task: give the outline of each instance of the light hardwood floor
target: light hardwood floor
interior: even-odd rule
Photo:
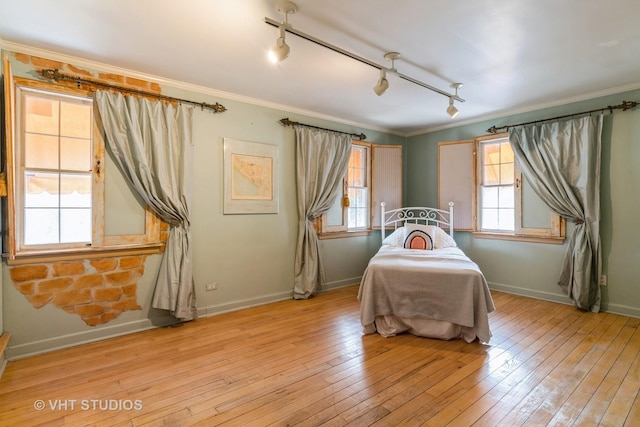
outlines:
[[[178,327],[156,329],[10,362],[0,383],[0,426],[160,425],[178,426],[197,425],[262,426],[270,425],[479,426],[607,426],[640,425],[640,320],[617,315],[584,313],[572,307],[493,291],[497,311],[491,314],[492,339],[489,345],[434,340],[405,335],[389,338],[361,334],[356,286],[327,291],[308,301],[285,301],[202,319]]]

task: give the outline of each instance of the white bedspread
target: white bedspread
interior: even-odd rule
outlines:
[[[487,313],[494,311],[494,305],[485,278],[477,265],[472,261],[458,248],[454,247],[432,250],[411,250],[398,247],[384,245],[370,261],[364,273],[359,290],[361,321],[365,331],[375,330],[374,323],[376,316],[394,315],[402,318],[431,319],[445,321],[473,329],[481,342],[489,342],[491,335]]]

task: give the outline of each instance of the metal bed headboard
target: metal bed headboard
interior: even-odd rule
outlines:
[[[450,201],[448,205],[449,211],[435,208],[423,207],[409,207],[394,209],[389,211],[385,211],[386,202],[381,202],[381,240],[383,241],[386,236],[386,229],[391,228],[395,229],[403,226],[407,223],[419,223],[427,225],[435,225],[448,230],[451,237],[453,237],[454,226],[453,222],[454,218],[454,202]]]

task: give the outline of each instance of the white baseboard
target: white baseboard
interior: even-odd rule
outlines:
[[[542,300],[550,301],[569,305],[573,305],[573,301],[568,297],[566,295],[540,291],[492,282],[488,282],[489,288],[495,290],[516,295],[524,296]]]
[[[240,300],[198,308],[198,317],[207,317],[228,312],[235,311],[242,309],[266,304],[283,300],[292,299],[293,291],[287,291],[244,300]]]
[[[549,301],[570,305],[575,305],[573,301],[566,295],[547,292],[539,291],[507,285],[490,282],[488,284],[490,289],[512,294],[534,298]],[[602,304],[601,311],[609,313],[622,315],[631,317],[640,318],[640,309],[635,307],[631,307],[618,304]]]
[[[10,361],[48,352],[115,337],[158,327],[166,326],[175,323],[175,318],[168,316],[150,319],[144,319],[117,325],[103,327],[99,329],[90,330],[22,344],[8,346],[6,350],[6,358]]]
[[[640,318],[640,309],[635,307],[631,307],[618,304],[606,304],[602,310],[603,311],[609,313],[623,315],[636,318]]]
[[[290,291],[271,294],[255,298],[235,301],[222,304],[212,305],[204,307],[198,309],[198,317],[206,317],[261,305],[293,298],[293,290]],[[349,286],[360,283],[361,277],[357,277],[326,283],[320,290],[320,292],[343,287]]]
[[[328,282],[322,287],[321,291],[325,291],[333,289],[345,287],[360,284],[362,277],[360,276],[358,277],[350,278],[332,282]]]

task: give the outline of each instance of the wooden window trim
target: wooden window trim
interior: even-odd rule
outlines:
[[[103,236],[104,222],[96,219],[96,215],[104,217],[104,187],[96,187],[101,190],[93,192],[94,213],[93,224],[93,242],[91,247],[83,246],[48,249],[19,250],[16,238],[16,183],[15,179],[16,167],[15,161],[16,127],[16,87],[21,87],[66,95],[79,96],[92,98],[91,91],[83,89],[23,78],[13,76],[7,55],[3,55],[4,86],[5,94],[5,132],[6,178],[7,193],[3,209],[4,217],[4,245],[5,251],[2,255],[10,265],[59,260],[83,259],[99,257],[147,254],[163,252],[164,248],[161,230],[162,221],[146,206],[145,213],[145,234],[113,236]],[[94,150],[94,163],[99,159],[104,166],[104,143],[100,140],[101,150]],[[94,136],[101,139],[101,133],[94,122]],[[103,180],[105,175],[94,173],[94,185],[97,179]]]
[[[474,202],[476,206],[474,214],[475,218],[475,228],[473,232],[474,237],[485,239],[516,241],[536,243],[563,244],[566,236],[566,220],[551,210],[550,228],[540,228],[522,227],[523,216],[522,207],[522,184],[515,184],[515,232],[482,231],[479,226],[480,218],[478,211],[480,207],[479,194],[479,175],[482,170],[481,159],[479,147],[482,142],[507,138],[509,133],[501,133],[501,134],[481,136],[474,139],[476,145],[475,150],[476,155],[475,164],[476,170],[474,182]],[[516,182],[522,182],[522,175],[516,161],[515,163],[515,178]]]

